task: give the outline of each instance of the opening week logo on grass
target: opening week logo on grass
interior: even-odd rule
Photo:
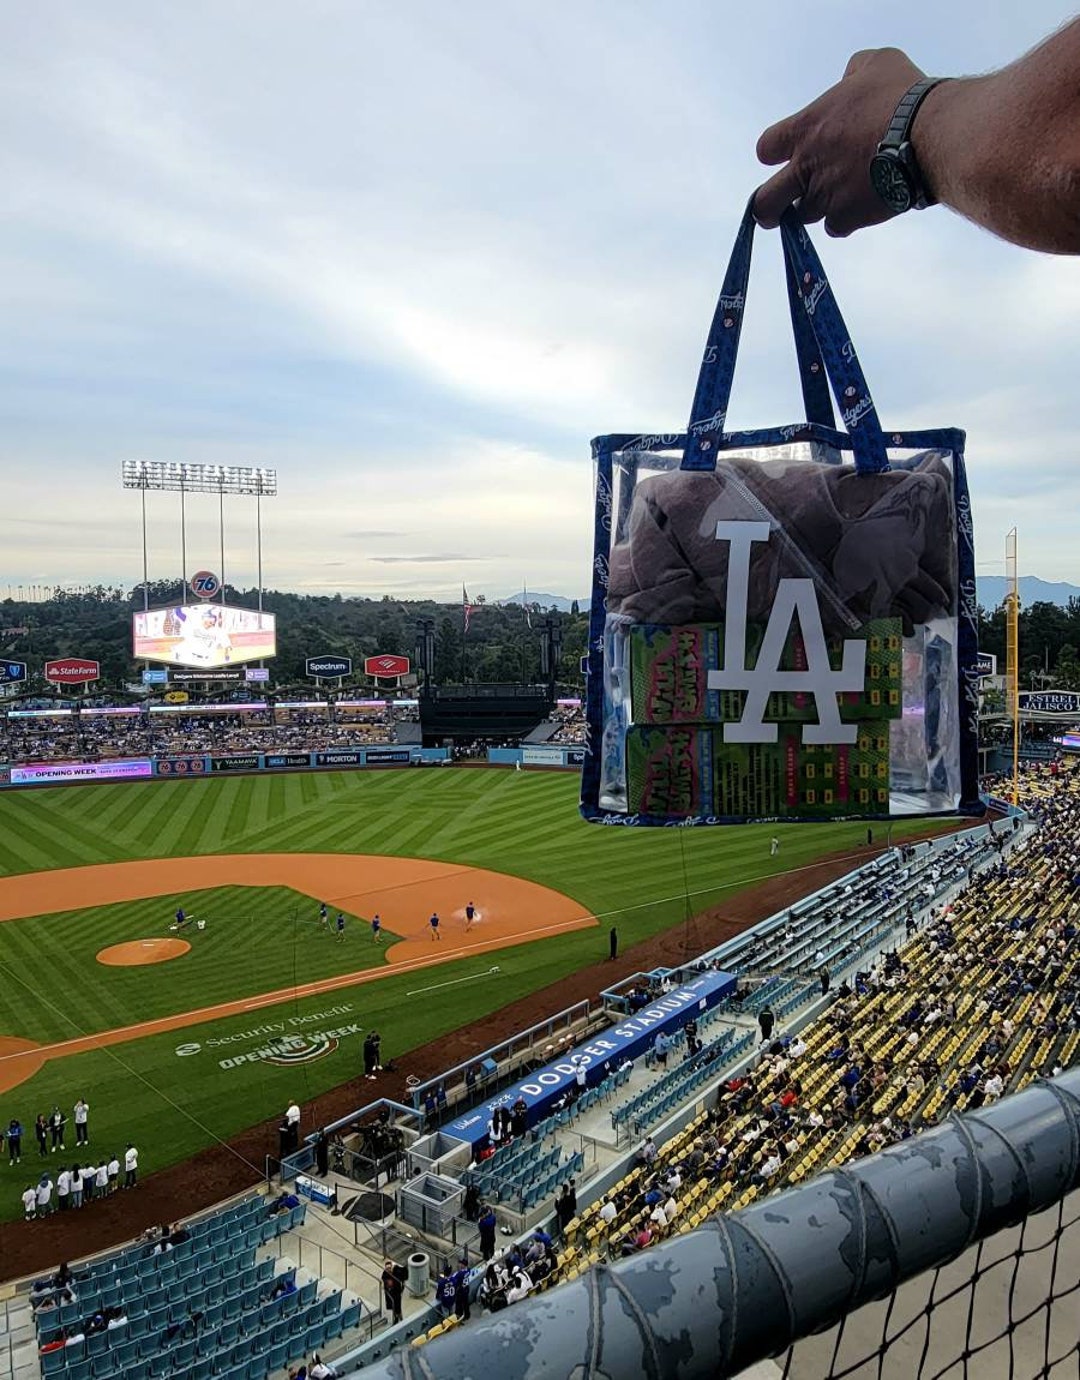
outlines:
[[[328,1030],[299,1031],[295,1027],[352,1014],[353,1004],[342,1004],[326,1010],[269,1021],[251,1029],[197,1041],[185,1042],[175,1048],[175,1055],[184,1058],[196,1056],[205,1052],[215,1054],[239,1044],[257,1042],[257,1048],[219,1057],[216,1062],[221,1069],[228,1069],[259,1062],[285,1067],[312,1062],[335,1052],[344,1038],[364,1033],[364,1026],[352,1023]]]

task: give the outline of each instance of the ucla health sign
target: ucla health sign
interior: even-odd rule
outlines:
[[[26,663],[8,660],[0,660],[0,685],[26,682]]]
[[[700,975],[573,1051],[573,1057],[586,1065],[588,1086],[593,1086],[605,1077],[605,1065],[615,1068],[645,1052],[659,1031],[669,1032],[681,1028],[689,1019],[714,1006],[736,987],[736,978],[731,973],[713,971]],[[487,1137],[489,1120],[496,1106],[512,1104],[521,1097],[529,1108],[529,1126],[534,1125],[576,1080],[577,1064],[566,1054],[482,1105],[464,1114],[442,1128],[449,1134],[475,1145]]]

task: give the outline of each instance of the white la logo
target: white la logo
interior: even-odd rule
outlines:
[[[708,689],[748,691],[741,720],[724,724],[724,741],[738,743],[774,743],[777,739],[777,724],[762,722],[768,698],[773,692],[803,692],[814,696],[818,723],[802,725],[802,741],[807,744],[851,744],[857,742],[857,725],[840,722],[837,695],[842,692],[859,692],[864,688],[866,643],[860,640],[844,640],[840,671],[832,671],[813,580],[806,578],[781,578],[755,667],[747,671],[746,636],[751,545],[769,540],[770,526],[768,522],[718,521],[715,539],[729,542],[723,669],[708,672]],[[805,650],[807,670],[787,671],[779,669],[784,648],[796,612]]]

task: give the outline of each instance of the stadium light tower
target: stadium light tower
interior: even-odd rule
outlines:
[[[186,588],[188,578],[186,548],[186,494],[217,494],[219,499],[219,528],[221,564],[221,596],[224,603],[224,498],[225,494],[256,497],[258,606],[261,615],[263,602],[262,569],[261,503],[263,498],[277,496],[277,472],[273,468],[139,460],[124,460],[122,467],[122,484],[125,489],[135,489],[141,491],[144,609],[148,606],[148,560],[146,514],[146,495],[148,491],[179,492],[180,499],[182,588]]]

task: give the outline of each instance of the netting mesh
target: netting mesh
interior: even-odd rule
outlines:
[[[1021,1226],[997,1233],[946,1266],[924,1273],[881,1301],[856,1310],[829,1331],[799,1342],[778,1362],[784,1380],[1038,1380],[1080,1375],[1080,1193],[1074,1193],[1050,1210],[1026,1218]]]

